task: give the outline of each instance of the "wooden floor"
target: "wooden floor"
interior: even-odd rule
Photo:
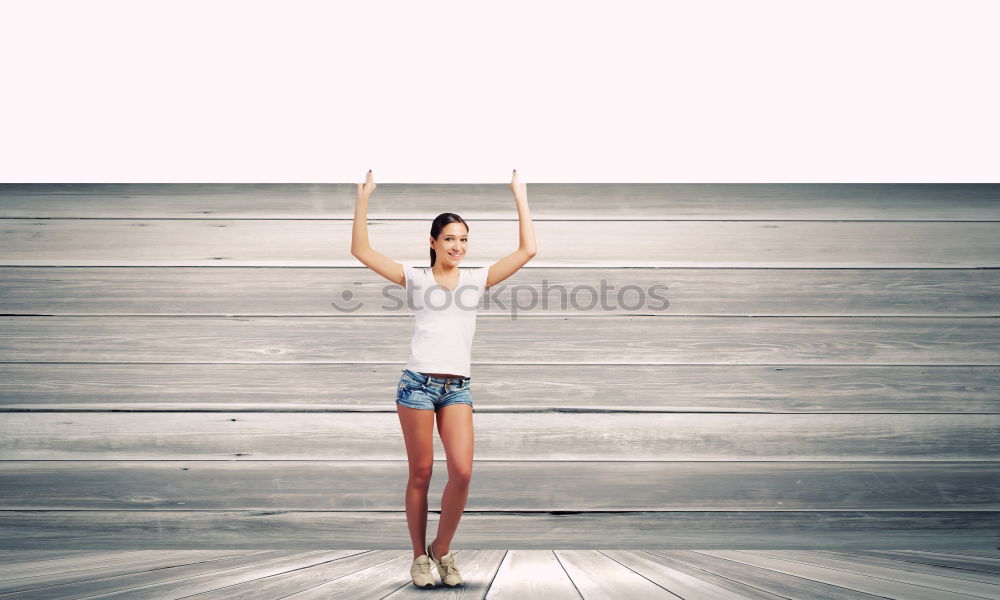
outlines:
[[[687,600],[725,600],[748,599],[855,600],[885,598],[915,600],[1000,599],[1000,551],[861,550],[857,551],[769,550],[479,550],[454,548],[456,560],[466,584],[462,588],[445,588],[434,570],[436,589],[417,589],[409,580],[412,550],[238,550],[42,551],[0,550],[0,598],[37,599],[113,598],[160,599],[354,599],[408,598],[441,596],[486,599],[679,598]]]

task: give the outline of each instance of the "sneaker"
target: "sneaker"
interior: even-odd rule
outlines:
[[[427,554],[434,563],[438,570],[438,573],[445,585],[451,587],[461,586],[463,582],[458,569],[455,563],[453,552],[450,552],[440,557],[436,557],[432,554],[430,545],[427,546]]]
[[[420,555],[413,560],[410,571],[412,581],[417,587],[426,588],[432,588],[436,587],[431,571],[430,561],[427,555]]]

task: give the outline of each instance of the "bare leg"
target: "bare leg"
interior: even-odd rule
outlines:
[[[403,431],[408,460],[409,472],[405,495],[405,502],[408,527],[414,551],[414,558],[426,553],[424,546],[426,538],[428,503],[427,499],[433,464],[433,429],[435,410],[415,409],[397,404],[397,411]]]
[[[441,407],[437,412],[438,429],[447,458],[448,480],[443,493],[441,507],[441,514],[436,539],[432,542],[434,556],[441,556],[448,553],[466,503],[472,473],[474,439],[473,432],[473,414],[472,405],[457,403]]]

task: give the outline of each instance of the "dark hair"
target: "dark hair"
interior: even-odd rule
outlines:
[[[468,233],[469,227],[465,220],[460,216],[454,213],[445,212],[438,215],[432,223],[430,233],[431,237],[437,239],[442,229],[447,225],[451,223],[463,223]],[[430,264],[432,268],[436,261],[436,253],[434,249],[430,247]]]

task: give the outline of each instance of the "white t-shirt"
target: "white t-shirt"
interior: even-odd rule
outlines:
[[[459,285],[453,290],[448,290],[437,283],[429,266],[422,267],[403,264],[406,281],[407,305],[412,306],[415,316],[415,327],[411,342],[411,351],[404,368],[417,372],[426,373],[445,373],[471,377],[471,348],[476,326],[478,307],[485,290],[485,285],[489,267],[465,268],[459,267]]]

